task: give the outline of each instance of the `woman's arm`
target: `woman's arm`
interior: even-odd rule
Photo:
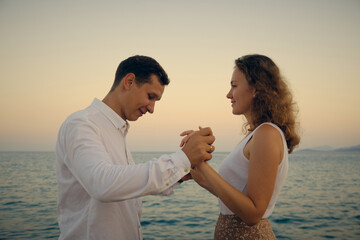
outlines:
[[[199,165],[197,170],[203,179],[203,186],[222,200],[228,208],[243,220],[247,225],[253,225],[259,222],[266,210],[272,195],[274,189],[278,166],[282,158],[282,143],[281,136],[277,130],[268,125],[262,125],[255,133],[252,139],[249,143],[249,152],[250,156],[247,189],[247,195],[243,194],[227,182],[206,162]]]
[[[217,197],[218,197],[212,188],[212,185],[208,184],[210,183],[208,182],[200,171],[198,166],[193,169],[191,169],[190,173],[192,178],[202,187],[204,188]],[[207,164],[205,161],[203,164]],[[209,167],[211,168],[210,165]]]

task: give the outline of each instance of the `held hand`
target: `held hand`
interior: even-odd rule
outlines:
[[[215,137],[213,136],[211,128],[202,128],[198,131],[192,132],[191,135],[182,149],[189,159],[191,163],[192,168],[204,161],[209,161],[212,157],[211,153],[213,152],[215,148],[211,144],[215,141]]]
[[[185,136],[182,140],[180,144],[180,147],[183,147],[188,141],[191,136],[195,131],[193,130],[188,130],[183,132],[179,135],[181,136]]]
[[[188,141],[191,136],[195,131],[193,130],[188,130],[183,132],[179,135],[181,136],[185,136],[182,140],[180,144],[180,147],[183,147]],[[198,127],[200,131],[202,128],[200,125],[199,127]]]

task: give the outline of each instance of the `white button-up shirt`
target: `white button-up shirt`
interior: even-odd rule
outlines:
[[[173,187],[177,185],[177,181],[188,173],[191,165],[186,155],[181,151],[155,159],[143,164],[134,164],[131,154],[126,144],[126,136],[130,125],[102,101],[95,99],[89,107],[75,113],[68,117],[61,127],[59,133],[56,148],[56,170],[58,185],[58,218],[60,230],[60,239],[123,239],[127,240],[142,239],[140,222],[141,214],[141,196],[150,195],[169,195],[173,193]]]

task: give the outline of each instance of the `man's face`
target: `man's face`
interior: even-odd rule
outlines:
[[[149,83],[145,83],[139,86],[135,82],[130,89],[129,88],[127,103],[123,111],[124,116],[124,120],[135,121],[147,112],[152,113],[154,112],[155,102],[160,100],[164,91],[165,86],[160,83],[159,77],[155,75],[151,75],[150,78],[151,81]]]

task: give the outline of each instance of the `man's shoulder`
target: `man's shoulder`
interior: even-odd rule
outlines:
[[[94,125],[92,124],[98,113],[89,107],[86,108],[75,112],[74,112],[68,116],[65,120],[62,125],[65,126],[70,126],[89,125],[87,124]]]
[[[99,114],[99,110],[98,112],[96,108],[95,108],[90,105],[87,108],[74,112],[67,117],[66,121],[83,120],[85,120],[90,119]]]
[[[72,113],[66,118],[65,123],[68,122],[84,119],[86,119],[88,115],[87,110],[88,109],[81,109],[83,110],[79,110]]]
[[[64,133],[65,134],[69,132],[75,132],[82,131],[85,129],[91,129],[95,131],[96,132],[98,132],[99,128],[101,128],[101,124],[98,124],[101,122],[101,118],[99,115],[98,111],[91,109],[89,107],[82,110],[77,111],[69,115],[63,123],[60,131]]]

